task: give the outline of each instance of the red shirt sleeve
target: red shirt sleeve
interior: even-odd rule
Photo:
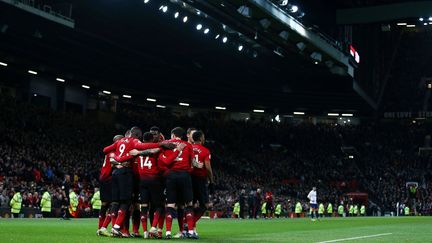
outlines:
[[[103,149],[104,154],[107,154],[111,152],[115,152],[117,142],[114,143],[108,146]]]
[[[160,153],[159,156],[158,161],[159,161],[165,164],[166,165],[170,165],[177,157],[179,153],[179,151],[177,150],[174,151],[170,154],[172,155],[166,156],[165,157],[165,153]]]
[[[206,150],[206,152],[204,156],[204,161],[210,161],[211,159],[210,151],[208,150]]]
[[[134,149],[143,150],[149,149],[158,148],[160,147],[158,143],[142,143],[138,141],[140,140],[135,140],[133,146]]]
[[[189,145],[187,146],[189,150],[188,153],[189,151],[189,158],[190,156],[189,160],[191,164],[194,159],[194,155],[195,157],[193,150],[193,148],[191,144],[187,144]]]
[[[121,163],[125,161],[127,161],[133,158],[135,156],[133,156],[128,153],[127,154],[120,157],[121,156],[114,156],[114,158],[117,162]]]

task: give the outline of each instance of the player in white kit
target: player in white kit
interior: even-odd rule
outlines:
[[[317,196],[316,187],[313,187],[311,191],[309,193],[307,197],[310,201],[311,215],[311,220],[314,221],[317,219],[318,219],[318,213]],[[314,216],[315,214],[315,218],[314,220]]]

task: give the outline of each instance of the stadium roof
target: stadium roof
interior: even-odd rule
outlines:
[[[147,5],[140,1],[99,1],[78,1],[73,3],[74,29],[59,25],[2,3],[0,10],[0,25],[8,26],[0,35],[0,61],[4,60],[11,63],[10,68],[18,71],[32,68],[38,70],[41,74],[56,77],[63,77],[69,82],[75,82],[79,85],[86,84],[98,89],[130,94],[138,101],[151,97],[173,104],[183,101],[204,107],[227,106],[232,110],[247,111],[253,108],[264,108],[268,110],[286,111],[305,110],[325,112],[334,110],[349,111],[370,111],[369,105],[352,90],[353,82],[351,77],[331,74],[325,65],[317,65],[294,54],[281,57],[270,51],[255,50],[254,46],[244,43],[244,50],[238,52],[239,39],[229,39],[225,45],[220,39],[215,40],[215,35],[206,35],[196,29],[196,24],[201,23],[205,28],[207,23],[191,17],[186,24],[180,19],[174,19],[174,10],[170,9],[165,13],[158,10],[160,1],[151,0]]]

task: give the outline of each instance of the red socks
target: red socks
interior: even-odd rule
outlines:
[[[107,228],[107,227],[111,221],[111,215],[112,214],[108,213],[105,218],[101,226],[102,227]]]
[[[186,216],[186,220],[188,225],[188,230],[191,231],[193,230],[195,220],[194,222],[194,216],[192,208],[187,207],[185,212]]]
[[[126,212],[121,209],[118,212],[117,219],[116,217],[115,225],[117,225],[121,227],[123,224],[124,220],[126,216]],[[113,226],[114,228],[114,225]]]

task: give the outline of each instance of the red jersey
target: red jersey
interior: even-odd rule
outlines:
[[[193,154],[192,145],[185,141],[177,139],[170,139],[172,140],[167,140],[167,142],[176,144],[177,145],[181,143],[186,144],[186,147],[181,151],[177,151],[176,149],[172,150],[165,150],[160,154],[159,159],[161,162],[165,164],[168,169],[168,170],[177,171],[184,171],[191,172],[192,170],[192,160],[194,155]],[[175,153],[176,154],[178,155],[174,157]]]
[[[141,179],[152,177],[158,175],[160,171],[157,163],[158,153],[157,154],[153,154],[148,156],[139,156],[135,158],[135,162],[137,163],[138,172],[140,176]]]
[[[202,177],[207,177],[207,171],[205,165],[205,161],[210,161],[211,157],[210,152],[207,148],[200,144],[193,144],[192,146],[194,155],[194,159],[192,175]]]
[[[166,166],[166,161],[170,161],[171,159],[164,157],[164,150],[160,150],[162,151],[159,153],[157,158],[158,168],[162,175],[163,174],[168,170],[167,164]],[[172,155],[174,158],[178,156],[179,151],[176,152],[178,153],[173,153],[173,155]]]
[[[159,144],[155,143],[143,143],[137,139],[129,137],[126,137],[119,140],[115,143],[105,148],[104,149],[104,153],[115,151],[115,160],[118,162],[123,162],[129,160],[134,157],[129,154],[129,151],[134,150],[132,149],[143,150],[150,149],[159,147]]]
[[[104,162],[101,169],[100,174],[99,180],[102,181],[111,180],[111,176],[112,168],[110,161],[110,154],[106,154],[108,155],[105,155]],[[113,154],[112,152],[111,154]]]

